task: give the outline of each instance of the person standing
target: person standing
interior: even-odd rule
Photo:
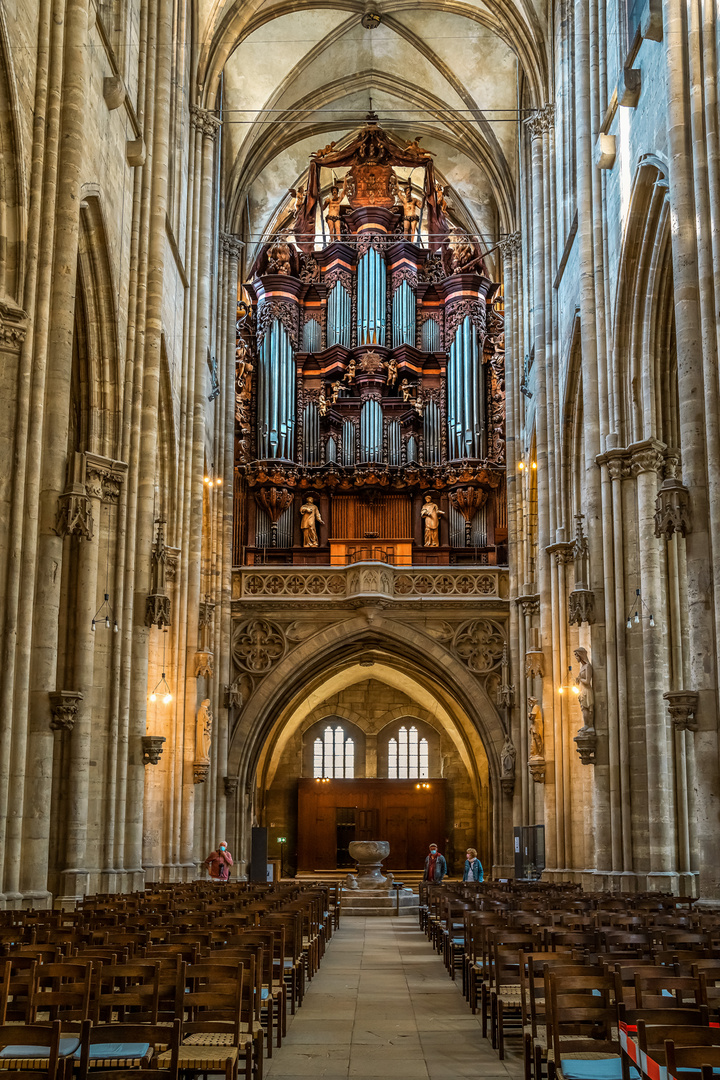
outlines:
[[[429,848],[429,854],[425,860],[424,881],[436,884],[440,884],[447,873],[447,865],[444,856],[439,852],[436,844],[431,844]]]
[[[468,848],[466,854],[466,859],[463,876],[463,882],[481,882],[485,879],[482,865],[477,856],[477,851],[473,848]]]
[[[229,871],[233,864],[233,859],[227,848],[226,841],[221,841],[216,850],[212,851],[205,861],[203,865],[207,868],[212,880],[217,883],[226,883],[229,879]]]

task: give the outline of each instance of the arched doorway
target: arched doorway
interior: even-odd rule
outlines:
[[[286,837],[286,869],[333,870],[342,866],[343,840],[354,826],[357,839],[380,828],[396,847],[387,868],[401,870],[414,868],[431,839],[445,846],[452,871],[469,845],[477,847],[487,867],[499,874],[509,872],[512,803],[500,786],[500,754],[506,733],[493,699],[502,673],[504,618],[446,621],[424,618],[418,626],[408,612],[388,614],[371,601],[354,616],[321,628],[319,618],[295,620],[284,627],[270,619],[240,619],[234,627],[234,658],[237,666],[267,666],[267,673],[251,687],[249,670],[239,677],[248,695],[231,736],[229,771],[238,776],[235,843],[242,858],[247,859],[251,823],[267,826],[271,854],[279,855],[278,836]],[[315,741],[325,742],[328,727],[339,746],[337,757],[325,755],[321,768],[332,776],[316,777]],[[484,652],[483,671],[474,671],[462,660],[463,642],[472,637]],[[421,738],[427,742],[426,776],[419,776]],[[412,728],[417,735],[417,769],[410,746]]]

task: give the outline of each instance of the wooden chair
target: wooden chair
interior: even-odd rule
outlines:
[[[75,1038],[61,1040],[61,1025],[59,1020],[50,1023],[6,1024],[0,1025],[0,1074],[9,1080],[60,1080],[68,1074],[71,1067],[72,1057],[79,1045],[79,1040]]]
[[[94,1025],[89,1021],[83,1024],[80,1048],[76,1055],[79,1059],[77,1076],[79,1080],[174,1080],[178,1079],[180,1035],[181,1025],[177,1018],[171,1025],[127,1024]]]
[[[672,1040],[666,1040],[665,1045],[665,1056],[669,1075],[680,1080],[691,1077],[696,1078],[699,1071],[703,1080],[712,1080],[720,1068],[720,1045],[703,1045],[681,1046]]]
[[[261,1076],[263,1053],[262,1029],[259,1040],[252,1030],[254,1017],[252,996],[249,987],[245,985],[243,964],[239,963],[228,969],[221,964],[184,965],[178,982],[177,1013],[182,1021],[180,1060],[180,1069],[203,1072],[218,1071],[224,1072],[227,1080],[232,1080],[236,1074],[239,1057],[244,1056],[247,1080],[252,1080],[254,1059],[256,1064],[258,1080]],[[209,1059],[217,1062],[213,1068],[208,1065]]]
[[[617,1032],[617,1011],[614,998],[616,981],[607,975],[588,974],[567,977],[551,971],[548,977],[550,1005],[550,1043],[548,1051],[548,1080],[590,1080],[622,1080],[621,1049]]]

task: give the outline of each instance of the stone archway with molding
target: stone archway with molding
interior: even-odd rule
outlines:
[[[429,723],[441,734],[453,759],[463,771],[477,809],[469,831],[482,837],[489,869],[502,876],[512,872],[512,797],[506,781],[501,784],[501,752],[506,736],[505,710],[496,704],[501,685],[507,685],[507,580],[505,571],[491,567],[482,586],[487,591],[470,598],[460,590],[467,587],[467,576],[455,571],[412,573],[396,568],[371,564],[328,570],[301,578],[289,568],[252,567],[235,572],[232,648],[234,680],[228,690],[233,716],[226,787],[235,801],[233,838],[240,861],[248,861],[251,823],[263,823],[263,794],[272,786],[291,741],[331,709],[355,724],[360,717],[338,701],[349,688],[365,685],[369,678],[387,688],[390,704],[381,720],[384,725],[404,711]],[[308,584],[313,593],[302,595],[292,591]]]

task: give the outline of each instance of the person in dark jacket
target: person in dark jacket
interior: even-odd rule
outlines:
[[[482,882],[484,878],[483,866],[477,856],[477,851],[473,848],[468,848],[466,855],[466,860],[463,875],[463,882]]]
[[[447,873],[447,865],[444,856],[439,852],[436,844],[430,844],[429,853],[425,860],[424,881],[439,884]]]

